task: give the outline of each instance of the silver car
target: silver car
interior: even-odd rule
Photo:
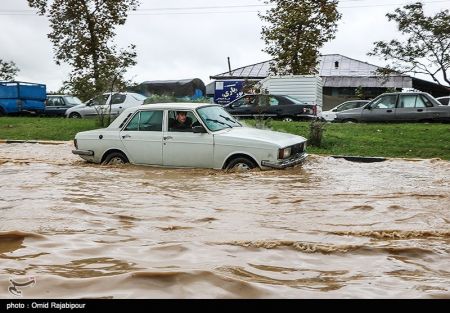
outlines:
[[[125,110],[108,128],[81,132],[77,134],[74,141],[76,148],[73,153],[90,162],[108,164],[127,163],[158,166],[175,167],[209,168],[233,170],[246,170],[254,168],[275,168],[280,169],[300,164],[307,158],[306,147],[306,139],[297,135],[245,127],[229,114],[221,106],[202,103],[167,103],[145,105]],[[181,112],[187,116],[191,127],[182,130],[171,128],[176,117]]]
[[[403,93],[399,92],[397,93],[386,93],[379,96],[361,108],[353,109],[337,113],[335,121],[342,122],[431,122],[435,121],[440,122],[450,122],[450,107],[441,105],[436,99],[427,93],[419,92],[413,92]]]
[[[94,117],[105,114],[109,114],[109,110],[111,110],[111,116],[116,117],[126,109],[132,107],[142,105],[146,97],[141,95],[142,94],[127,92],[118,92],[116,93],[106,93],[89,100],[82,104],[72,107],[65,112],[66,117],[71,118],[75,118]]]

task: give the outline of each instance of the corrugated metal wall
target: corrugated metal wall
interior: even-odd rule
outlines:
[[[262,90],[266,90],[268,93],[276,95],[287,95],[298,99],[309,104],[317,105],[319,110],[322,106],[323,102],[323,84],[322,80],[319,76],[309,75],[301,76],[295,75],[297,76],[271,76],[261,81]]]

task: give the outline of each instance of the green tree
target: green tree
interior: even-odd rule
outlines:
[[[7,62],[0,59],[0,80],[10,81],[15,79],[15,77],[19,71],[18,67],[16,65],[13,61]]]
[[[341,14],[337,10],[338,0],[267,0],[265,4],[274,4],[275,7],[267,11],[265,15],[259,14],[260,18],[267,24],[262,29],[262,37],[267,47],[263,50],[273,57],[271,65],[271,70],[274,74],[287,75],[285,74],[302,75],[316,73],[320,48],[328,41],[335,38],[335,33],[337,29],[337,21],[341,18]]]
[[[388,42],[382,41],[375,42],[373,50],[368,55],[381,57],[389,63],[385,68],[379,71],[382,74],[387,75],[393,72],[423,74],[429,75],[439,85],[446,86],[440,81],[443,80],[449,88],[450,82],[450,77],[448,72],[450,67],[450,18],[448,10],[443,10],[432,16],[425,16],[422,3],[418,2],[412,4],[406,5],[402,8],[397,8],[394,13],[390,13],[386,14],[389,21],[395,21],[398,25],[398,29],[405,39],[404,41],[394,39]]]
[[[361,86],[357,86],[359,87],[355,88],[355,97],[357,97],[359,99],[365,99],[365,92],[363,87]]]
[[[137,8],[140,0],[27,0],[30,7],[38,9],[38,14],[47,16],[50,22],[51,32],[47,35],[53,44],[56,64],[68,63],[72,68],[70,79],[64,83],[66,88],[84,100],[100,93],[111,90],[112,81],[116,82],[116,89],[120,89],[126,82],[123,76],[127,68],[136,64],[136,57],[135,46],[131,45],[124,49],[118,49],[113,42],[116,26],[123,25],[126,21],[128,12]]]

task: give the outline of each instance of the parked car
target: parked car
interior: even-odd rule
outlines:
[[[435,99],[438,100],[441,104],[442,105],[449,105],[450,103],[449,104],[450,100],[450,96],[446,96],[444,97],[440,97]]]
[[[65,112],[66,117],[72,118],[93,117],[97,116],[100,114],[108,114],[111,108],[111,116],[116,117],[126,109],[128,108],[142,105],[146,97],[137,93],[125,92],[119,92],[117,93],[105,93],[92,99],[91,99],[84,103],[73,107],[69,109]]]
[[[284,168],[300,164],[307,158],[306,147],[306,139],[300,136],[284,133],[245,127],[229,114],[219,105],[214,105],[203,103],[162,103],[145,105],[127,109],[106,128],[77,133],[74,142],[76,148],[73,153],[90,162],[108,164],[127,163],[158,166],[175,167],[209,168],[233,170],[246,170],[254,168]],[[193,125],[189,131],[169,128],[179,111],[186,112]]]
[[[43,115],[50,116],[65,116],[66,110],[77,105],[83,104],[79,98],[69,95],[48,95],[46,101],[45,105],[46,105]]]
[[[341,112],[337,112],[336,121],[345,122],[430,122],[434,121],[445,122],[450,122],[450,107],[441,105],[436,99],[427,93],[419,92],[412,92],[404,93],[399,92],[395,93],[386,93],[379,96],[361,108],[353,109]]]
[[[334,121],[336,117],[336,113],[351,109],[358,108],[359,108],[371,101],[368,100],[349,100],[351,101],[346,101],[327,111],[322,111],[320,114],[321,119],[325,120],[326,121]]]
[[[278,95],[246,94],[223,106],[228,112],[234,116],[242,118],[261,117],[271,117],[275,119],[279,119],[285,121],[312,119],[316,118],[317,110],[316,105],[310,105],[289,96]]]

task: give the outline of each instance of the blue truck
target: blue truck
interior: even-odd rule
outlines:
[[[13,82],[0,82],[0,116],[4,115],[22,113],[33,113],[38,114],[45,111],[46,91],[46,85],[33,83],[11,81]]]

